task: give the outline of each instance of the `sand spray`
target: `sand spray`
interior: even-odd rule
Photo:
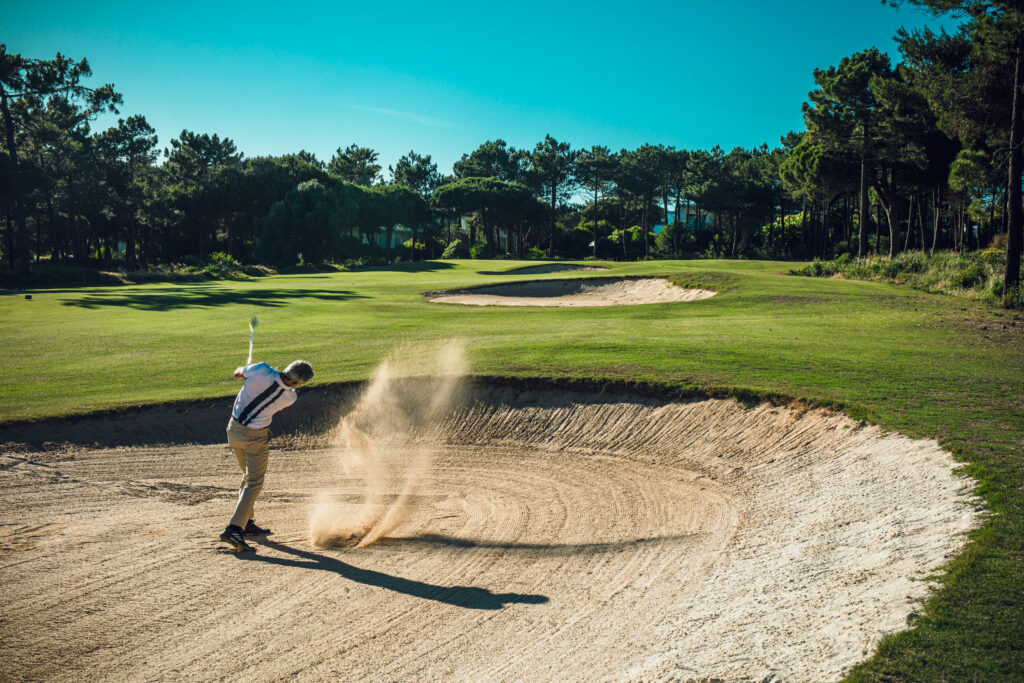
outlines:
[[[367,546],[386,536],[415,514],[420,493],[429,485],[433,458],[443,417],[457,404],[467,368],[463,343],[455,339],[432,347],[404,346],[389,355],[378,367],[353,409],[343,417],[331,436],[330,445],[336,452],[342,473],[351,481],[357,482],[361,498],[356,511],[331,500],[330,492],[323,493],[314,504],[310,520],[310,540],[317,546]]]

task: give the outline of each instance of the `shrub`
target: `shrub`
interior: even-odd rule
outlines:
[[[442,254],[442,259],[462,259],[470,257],[470,250],[462,240],[456,239],[447,245]]]
[[[983,262],[996,266],[1005,266],[1006,254],[1005,248],[988,247],[989,248],[981,252],[980,257]],[[1005,238],[1005,234],[1001,236]]]
[[[979,263],[971,263],[954,275],[950,282],[951,286],[962,289],[974,289],[986,279],[986,275],[984,267]]]
[[[230,255],[222,251],[218,251],[209,255],[206,265],[200,270],[217,279],[222,279],[231,277],[235,274],[242,271],[242,265],[234,258]]]
[[[835,261],[825,261],[815,258],[811,264],[800,269],[790,269],[790,274],[794,275],[812,277],[828,277],[836,274],[839,270],[838,259]]]
[[[479,243],[470,247],[470,258],[475,259],[487,259],[493,257],[493,249],[486,243]]]
[[[1017,310],[1024,310],[1024,287],[1019,286],[1017,287],[1011,287],[1006,293],[1002,300],[1003,305],[1005,308]]]

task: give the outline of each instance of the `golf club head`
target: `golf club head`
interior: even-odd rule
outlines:
[[[257,316],[253,315],[250,321],[250,327],[255,328],[258,324],[258,320]]]

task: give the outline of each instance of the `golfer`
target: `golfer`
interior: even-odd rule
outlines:
[[[295,360],[282,373],[264,362],[238,367],[233,377],[246,380],[236,399],[227,429],[227,439],[237,458],[244,475],[233,516],[220,538],[238,551],[252,550],[243,537],[269,534],[269,530],[257,526],[254,521],[254,504],[262,488],[268,463],[270,426],[274,414],[293,404],[297,398],[296,388],[308,382],[314,374],[311,364],[302,360]]]

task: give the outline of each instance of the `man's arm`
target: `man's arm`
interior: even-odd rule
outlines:
[[[245,375],[243,373],[244,366],[240,366],[234,370],[234,378],[240,380],[245,379]]]

